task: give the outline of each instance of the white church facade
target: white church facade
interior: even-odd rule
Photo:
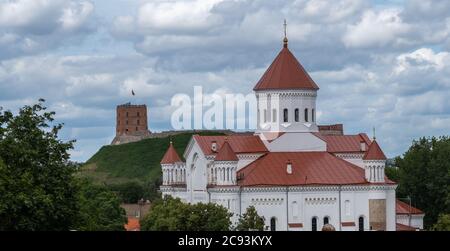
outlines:
[[[319,126],[316,121],[316,99],[319,88],[288,48],[288,41],[285,37],[283,48],[254,88],[258,106],[257,129],[254,134],[237,134],[229,136],[206,136],[194,135],[185,150],[183,162],[171,144],[161,162],[163,181],[160,190],[163,194],[178,197],[187,203],[210,202],[220,204],[234,214],[232,221],[236,222],[239,216],[250,206],[254,206],[265,219],[266,230],[313,231],[320,231],[325,224],[331,224],[338,231],[358,231],[380,230],[395,231],[397,227],[396,202],[395,190],[397,185],[385,176],[386,157],[375,139],[371,139],[365,134],[345,135],[341,125]]]

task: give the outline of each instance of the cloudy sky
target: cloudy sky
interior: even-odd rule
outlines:
[[[66,123],[62,138],[78,140],[71,159],[85,162],[100,146],[110,143],[115,133],[115,105],[131,101],[149,106],[149,124],[152,131],[170,130],[170,99],[176,93],[192,94],[194,85],[202,85],[205,92],[217,92],[248,93],[282,47],[283,34],[282,23],[286,17],[288,23],[289,47],[320,87],[318,102],[318,123],[343,123],[346,133],[366,132],[371,135],[372,127],[377,127],[377,138],[388,156],[392,157],[403,153],[414,139],[422,136],[449,135],[450,129],[450,0],[393,0],[389,1],[339,0],[332,1],[318,0],[265,1],[259,0],[202,0],[182,1],[126,0],[0,0],[0,107],[14,111],[26,104],[32,104],[39,98],[46,98],[49,108],[57,112],[56,120]],[[130,97],[130,89],[136,90],[136,97]]]

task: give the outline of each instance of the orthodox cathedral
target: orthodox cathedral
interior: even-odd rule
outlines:
[[[188,203],[209,202],[220,204],[234,214],[232,219],[235,223],[249,206],[254,206],[260,215],[265,218],[265,230],[302,231],[320,231],[324,225],[330,224],[338,231],[358,231],[381,230],[393,231],[402,227],[406,230],[414,230],[422,228],[423,212],[396,200],[395,190],[397,185],[385,176],[386,157],[375,138],[371,139],[364,133],[353,135],[345,135],[341,124],[324,126],[316,125],[316,99],[319,87],[309,75],[288,48],[288,41],[285,35],[281,51],[253,89],[256,96],[258,108],[257,123],[258,127],[254,134],[238,134],[226,136],[206,136],[194,135],[186,148],[183,156],[186,161],[182,161],[171,143],[161,162],[163,181],[160,189],[163,194],[178,197]],[[403,214],[398,213],[401,207]]]

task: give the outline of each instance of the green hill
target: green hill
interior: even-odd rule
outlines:
[[[104,146],[83,165],[79,173],[80,177],[87,177],[92,179],[96,182],[103,183],[109,185],[119,184],[129,182],[136,182],[143,184],[148,182],[152,183],[159,179],[161,175],[160,161],[168,147],[170,140],[168,136],[164,138],[155,138],[145,139],[141,141],[119,145],[114,145]],[[204,131],[196,133],[184,133],[176,135],[170,137],[172,140],[175,148],[181,157],[190,139],[193,134],[208,135],[224,135],[222,133],[211,131]]]

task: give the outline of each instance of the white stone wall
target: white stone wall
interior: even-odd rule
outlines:
[[[417,214],[411,215],[411,220],[409,215],[402,214],[396,216],[396,221],[397,223],[416,228],[423,229],[423,221],[424,215],[422,214]]]

